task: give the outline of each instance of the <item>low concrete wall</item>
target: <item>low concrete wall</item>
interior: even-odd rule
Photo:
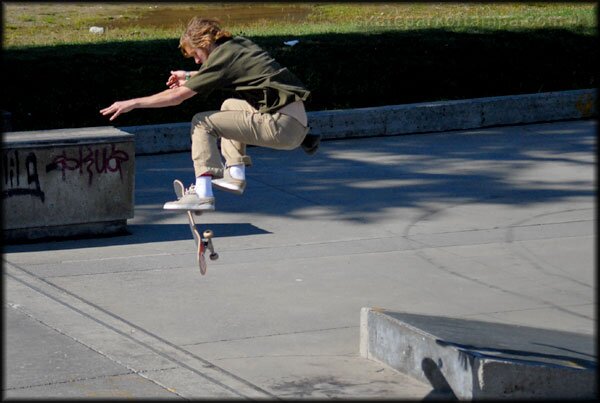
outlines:
[[[435,390],[453,395],[460,400],[485,399],[593,399],[597,397],[595,340],[593,336],[535,328],[454,318],[427,316],[395,312],[372,308],[362,308],[360,323],[360,356],[377,361],[432,385]]]
[[[135,136],[136,155],[146,155],[175,152],[189,151],[191,147],[191,122],[185,122],[183,123],[171,123],[155,125],[146,125],[121,127],[118,129]]]
[[[312,134],[321,135],[323,139],[328,139],[406,134],[469,129],[494,126],[546,122],[594,117],[596,113],[597,90],[593,89],[579,90],[449,101],[422,103],[342,110],[332,110],[307,112]],[[138,155],[185,151],[190,149],[190,122],[156,125],[120,127],[121,130],[136,136],[136,151]]]
[[[134,193],[135,155],[134,136],[110,127],[4,133],[2,141],[2,156],[3,240],[7,242],[117,233],[126,230],[126,220],[134,216]]]
[[[312,134],[320,134],[325,138],[342,138],[381,135],[392,135],[469,129],[493,126],[533,123],[584,118],[594,116],[596,109],[596,90],[580,90],[574,91],[557,92],[534,94],[424,103],[347,110],[312,112],[309,118]]]

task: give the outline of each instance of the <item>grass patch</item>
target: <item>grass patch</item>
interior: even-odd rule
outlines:
[[[211,5],[190,3],[29,3],[5,2],[3,6],[5,23],[4,48],[111,42],[178,38],[184,25],[193,14],[220,18],[225,26],[233,32],[251,36],[302,35],[322,33],[370,33],[374,32],[440,29],[464,32],[474,32],[480,30],[500,30],[565,29],[591,35],[596,33],[596,5],[592,3],[420,3],[366,3],[362,4],[322,3],[215,3]],[[107,28],[104,35],[89,34],[89,26],[99,26]]]
[[[301,78],[313,93],[307,105],[309,110],[349,108],[597,87],[595,4],[589,4],[418,4],[296,4],[292,13],[282,5],[271,3],[259,12],[273,18],[257,20],[255,16],[244,22],[229,13],[232,32],[250,37]],[[146,95],[162,90],[170,69],[198,69],[191,60],[182,58],[177,48],[181,22],[196,12],[197,4],[161,3],[156,10],[153,5],[127,5],[109,4],[88,13],[81,10],[98,4],[66,4],[59,16],[49,3],[40,5],[39,13],[15,12],[15,4],[7,3],[5,7],[5,42],[2,84],[4,96],[3,109],[12,113],[13,130],[25,130],[109,125],[108,121],[97,112],[116,100]],[[151,110],[137,110],[119,117],[114,123],[121,126],[187,121],[199,110],[218,109],[225,93],[216,93],[205,103],[192,99],[177,107]],[[168,6],[175,11],[166,25],[160,25],[154,12]],[[107,34],[101,36],[86,33],[90,25],[108,26]],[[35,26],[44,34],[23,35],[24,30]],[[283,40],[299,39],[300,43],[293,47],[283,46]],[[212,11],[227,16],[227,6]],[[183,15],[180,7],[189,7]]]

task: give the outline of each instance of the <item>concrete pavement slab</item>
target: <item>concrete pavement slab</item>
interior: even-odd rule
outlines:
[[[142,397],[177,398],[177,396],[119,364],[66,335],[59,329],[52,328],[23,313],[18,306],[11,305],[5,311],[5,331],[4,368],[10,369],[4,374],[3,397],[12,399],[29,398],[107,397],[123,398]]]
[[[190,184],[194,175],[188,153],[136,157],[135,218],[128,222],[129,235],[4,247],[6,304],[20,305],[21,312],[69,336],[176,397],[252,397],[256,398],[301,397],[425,398],[433,394],[433,387],[358,356],[360,308],[378,306],[410,313],[466,318],[592,335],[595,330],[594,244],[596,120],[579,121],[380,138],[325,141],[315,156],[250,147],[255,166],[248,168],[248,187],[243,197],[217,192],[217,212],[203,215],[199,221],[216,232],[215,246],[221,257],[210,264],[204,277],[195,265],[194,246],[184,215],[162,211],[163,203],[173,198],[171,183],[176,177]]]
[[[42,324],[15,309],[7,309],[6,314],[6,332],[7,343],[16,347],[6,350],[5,358],[8,365],[15,369],[6,374],[6,387],[13,389],[21,388],[34,384],[41,384],[61,383],[72,379],[85,378],[91,376],[105,376],[127,374],[128,370],[107,359],[93,360],[88,357],[97,354],[57,331]],[[51,362],[52,371],[36,373],[37,363],[42,363],[41,368]],[[94,368],[89,368],[89,362],[101,364]],[[19,340],[24,343],[20,346]]]

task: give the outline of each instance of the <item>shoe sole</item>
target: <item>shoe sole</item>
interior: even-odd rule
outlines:
[[[163,208],[164,210],[179,211],[214,211],[215,209],[214,205],[200,205],[202,206],[194,205],[182,205],[172,206],[164,205]]]
[[[242,195],[245,189],[245,186],[237,188],[229,187],[227,187],[221,184],[217,181],[212,181],[213,186],[218,189],[224,191],[238,195]]]

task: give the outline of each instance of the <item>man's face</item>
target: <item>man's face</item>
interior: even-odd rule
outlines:
[[[186,44],[182,47],[187,57],[193,57],[195,62],[195,63],[199,65],[204,63],[207,60],[208,56],[208,52],[205,50],[201,48],[195,48],[189,45],[190,44]]]

